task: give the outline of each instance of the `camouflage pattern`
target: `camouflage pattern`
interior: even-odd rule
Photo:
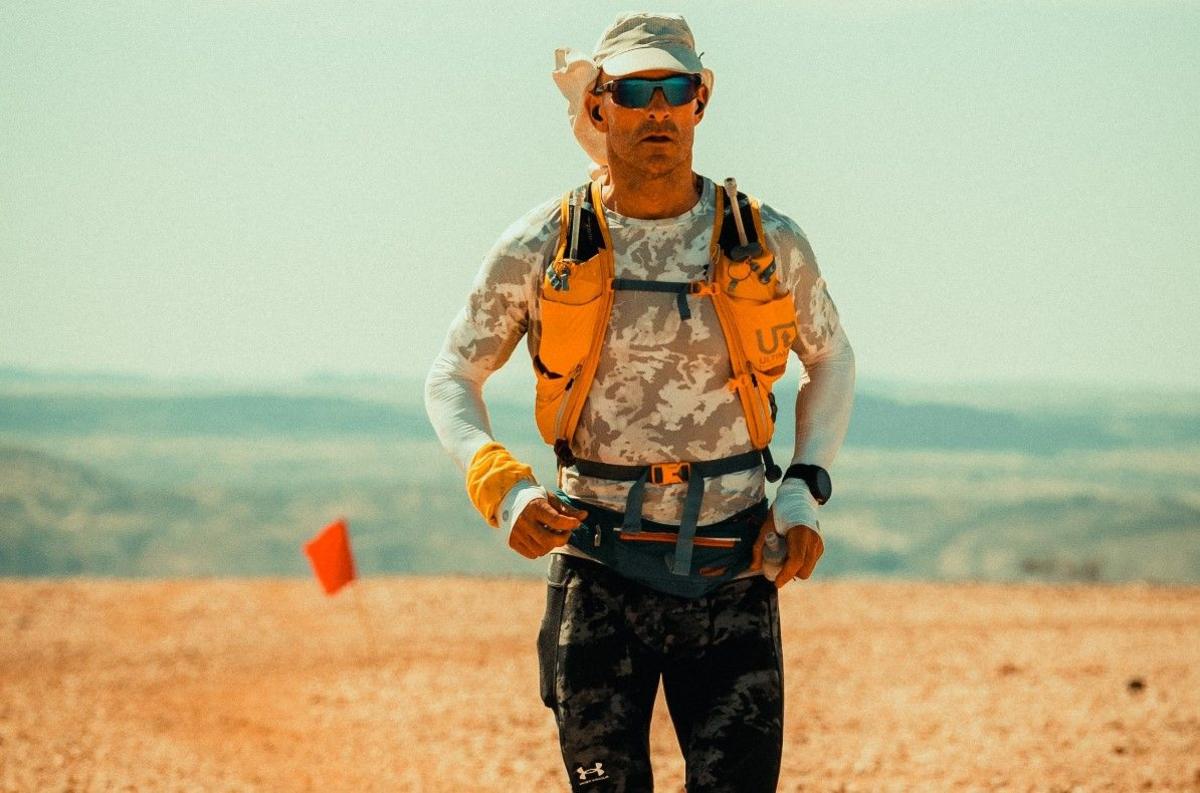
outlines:
[[[538,655],[542,702],[556,714],[564,763],[573,790],[594,793],[639,793],[653,791],[648,732],[660,677],[671,718],[685,760],[687,793],[765,793],[776,790],[782,753],[783,667],[777,589],[763,576],[732,581],[704,597],[692,600],[658,592],[626,579],[597,563],[556,554],[549,567],[546,609],[538,636]]]
[[[574,441],[574,453],[586,459],[632,465],[663,461],[725,457],[752,449],[737,395],[725,386],[733,371],[711,300],[689,297],[693,318],[681,321],[673,294],[621,291],[616,294],[608,335]],[[556,197],[534,208],[506,230],[484,262],[465,309],[451,326],[446,347],[468,370],[494,372],[505,363],[524,334],[531,354],[537,351],[541,333],[535,289],[557,243],[560,199]],[[656,280],[689,280],[705,278],[714,211],[714,183],[705,177],[701,200],[687,213],[676,218],[650,220],[629,218],[604,210],[613,241],[617,277]],[[799,333],[792,347],[802,362],[820,357],[844,330],[804,232],[789,218],[763,204],[762,216],[767,245],[775,252],[782,281],[793,294]],[[714,523],[763,499],[764,481],[761,469],[724,475],[708,481],[698,523]],[[630,483],[581,476],[566,470],[561,485],[570,496],[622,511]],[[676,525],[680,522],[684,489],[654,486],[645,490],[643,515],[649,520]]]

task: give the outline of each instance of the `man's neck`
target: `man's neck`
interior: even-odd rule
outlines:
[[[605,208],[627,217],[643,219],[658,219],[676,217],[689,211],[699,200],[703,183],[699,175],[692,173],[690,161],[670,172],[657,177],[648,177],[639,172],[632,172],[610,166],[609,182],[602,187],[602,198]]]

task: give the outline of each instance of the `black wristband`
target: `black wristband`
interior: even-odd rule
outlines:
[[[831,480],[827,471],[818,465],[797,463],[790,466],[783,476],[783,481],[792,478],[800,478],[808,485],[810,492],[820,505],[824,505],[829,499],[832,493]]]

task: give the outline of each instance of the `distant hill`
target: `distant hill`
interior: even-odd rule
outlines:
[[[468,503],[458,474],[431,463],[441,456],[434,442],[396,448],[390,476],[381,479],[370,460],[361,471],[357,445],[315,467],[310,463],[293,483],[287,478],[289,450],[326,449],[326,438],[267,447],[258,455],[241,460],[229,483],[150,485],[107,474],[121,463],[84,464],[30,449],[0,446],[0,575],[108,575],[161,577],[207,575],[306,575],[299,545],[328,519],[348,515],[363,573],[387,572],[543,574],[545,560],[525,560],[507,547],[501,534],[486,526]],[[1079,468],[1084,453],[1047,492],[1035,469],[1023,479],[1008,464],[1031,456],[939,452],[939,469],[922,470],[919,454],[875,452],[867,469],[849,453],[850,470],[838,479],[837,498],[821,511],[827,552],[819,568],[821,577],[876,576],[946,580],[1148,580],[1200,582],[1200,502],[1195,497],[1196,470],[1154,475],[1178,456],[1161,460],[1138,453],[1153,466],[1128,480],[1133,489],[1113,485],[1127,478],[1108,470],[1104,454],[1096,467]],[[169,445],[158,452],[162,467],[175,465]],[[926,483],[940,471],[951,471],[932,491]],[[985,491],[998,469],[1008,479]],[[230,442],[216,439],[214,449]]]
[[[0,434],[77,435],[120,433],[144,436],[206,435],[238,437],[311,437],[321,435],[368,435],[378,437],[432,439],[434,435],[422,405],[331,395],[292,395],[266,392],[184,395],[0,394]],[[1066,449],[1095,449],[1200,441],[1200,418],[1195,415],[1145,414],[1128,416],[1052,414],[1041,418],[1027,414],[936,403],[906,403],[878,395],[858,393],[846,445],[898,449],[1009,450],[1044,454]],[[495,398],[488,403],[492,419],[523,441],[537,441],[526,405]]]
[[[1042,454],[1068,449],[1099,449],[1138,445],[1158,445],[1200,441],[1200,414],[1185,415],[1148,413],[1117,417],[1102,413],[1096,415],[1052,413],[1043,417],[1022,413],[929,402],[905,403],[884,397],[861,393],[856,396],[854,410],[846,441],[848,445],[907,449],[1010,450]]]
[[[399,437],[434,437],[424,411],[383,403],[341,397],[293,396],[269,393],[234,393],[230,394],[172,396],[0,395],[0,432],[66,435],[105,433],[124,433],[147,436],[204,435],[243,436],[298,436],[356,434],[382,434]]]
[[[362,571],[541,575],[545,560],[525,560],[480,519],[467,500],[461,474],[441,449],[425,414],[419,381],[321,377],[282,389],[239,389],[212,383],[193,388],[181,381],[56,381],[30,376],[18,382],[0,378],[0,575],[90,574],[148,576],[307,574],[299,544],[338,514],[350,518]],[[1046,411],[948,403],[941,395],[883,394],[864,389],[858,393],[847,440],[834,472],[835,498],[821,511],[828,555],[819,566],[819,575],[946,578],[1200,581],[1200,412],[1190,401],[1101,399],[1078,407],[1062,398]],[[546,482],[554,481],[553,458],[534,430],[530,403],[502,391],[487,398],[495,433]],[[791,446],[791,421],[783,419],[774,445],[777,457]]]
[[[153,379],[144,375],[98,371],[50,371],[7,365],[0,365],[0,384],[25,383],[40,383],[44,384],[59,383],[80,384],[149,383]]]
[[[199,507],[192,498],[169,492],[147,494],[115,478],[100,473],[93,468],[34,451],[0,446],[0,569],[0,574],[40,575],[82,573],[129,573],[131,559],[140,557],[159,527],[156,516],[172,515],[178,517],[199,513]]]
[[[280,483],[276,477],[239,476],[236,484],[149,485],[106,473],[120,464],[100,466],[75,462],[39,451],[0,444],[0,575],[68,575],[75,574],[161,577],[207,575],[304,575],[309,570],[299,546],[325,522],[339,515],[350,516],[361,568],[366,573],[378,571],[439,572],[482,572],[536,575],[541,563],[527,560],[505,548],[503,538],[481,522],[459,487],[435,485],[403,475],[422,463],[410,456],[393,466],[393,477],[383,482],[368,478]],[[251,469],[279,464],[266,452],[261,458],[245,461]],[[330,467],[354,472],[355,461],[349,455]]]

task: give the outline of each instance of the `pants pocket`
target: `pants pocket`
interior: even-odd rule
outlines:
[[[779,694],[782,702],[784,694],[784,670],[783,647],[781,628],[781,618],[779,607],[778,590],[772,582],[765,578],[761,580],[770,585],[770,590],[767,594],[767,612],[770,623],[769,629],[771,630],[779,678]]]
[[[553,554],[547,578],[546,604],[537,639],[537,654],[539,670],[539,694],[544,705],[549,708],[556,708],[555,691],[558,666],[558,642],[566,593],[566,585],[570,570],[565,564],[561,554]]]

